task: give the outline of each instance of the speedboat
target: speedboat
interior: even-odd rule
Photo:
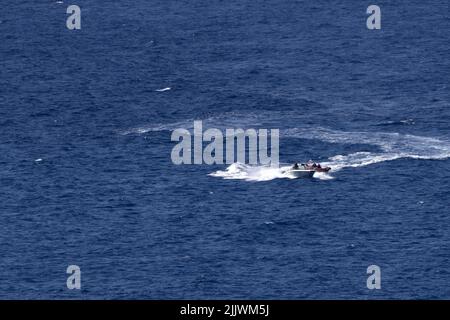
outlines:
[[[286,171],[288,173],[292,175],[297,178],[308,178],[313,177],[314,173],[317,172],[327,172],[331,170],[331,168],[329,167],[323,167],[319,164],[317,164],[311,161],[308,161],[308,163],[299,165],[296,162],[293,167]]]
[[[323,167],[318,163],[316,163],[310,160],[306,164],[302,164],[301,166],[306,169],[310,170],[314,170],[316,172],[327,172],[331,170],[331,167]]]

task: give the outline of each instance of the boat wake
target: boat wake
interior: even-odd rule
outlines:
[[[450,142],[434,138],[418,136],[406,134],[375,132],[348,132],[319,128],[318,130],[312,131],[296,129],[287,130],[286,136],[290,136],[325,141],[330,143],[347,144],[367,144],[376,146],[381,150],[378,152],[358,152],[345,155],[337,155],[329,158],[327,162],[323,162],[323,166],[330,166],[333,172],[349,167],[361,167],[377,163],[405,158],[429,160],[443,160],[450,157]]]
[[[233,163],[224,170],[219,170],[208,175],[215,177],[220,177],[226,179],[233,179],[249,181],[268,181],[279,178],[283,178],[294,179],[295,177],[289,174],[287,171],[291,166],[272,167],[268,166],[258,166],[239,163]]]
[[[210,176],[223,178],[224,179],[230,179],[250,181],[269,181],[274,179],[278,179],[282,178],[287,179],[295,179],[297,178],[288,171],[293,166],[289,165],[284,165],[277,168],[268,166],[260,166],[250,165],[239,163],[233,163],[224,170],[220,170],[209,174]],[[313,177],[318,179],[325,180],[333,179],[333,177],[326,173],[320,173],[316,172]]]
[[[331,167],[331,173],[315,173],[314,178],[322,180],[326,180],[333,179],[333,173],[345,168],[354,167],[352,168],[368,166],[372,164],[404,158],[431,160],[443,160],[450,157],[450,142],[434,138],[394,133],[368,132],[351,132],[337,131],[323,128],[315,129],[300,129],[296,128],[287,130],[281,135],[288,137],[325,141],[330,143],[345,144],[368,144],[376,146],[381,150],[378,152],[357,152],[346,155],[337,155],[329,158],[327,161],[320,164]],[[237,179],[249,181],[267,181],[279,178],[295,178],[287,172],[290,166],[283,166],[276,168],[265,166],[252,166],[238,163],[234,163],[224,170],[214,172],[209,175],[226,179]]]
[[[280,138],[315,140],[329,143],[347,145],[369,145],[374,146],[379,150],[372,152],[361,151],[348,154],[338,154],[327,159],[322,165],[331,167],[331,173],[315,173],[314,178],[324,180],[333,179],[333,173],[346,168],[364,167],[372,164],[404,158],[431,160],[442,160],[450,158],[450,141],[436,138],[389,132],[351,131],[342,131],[307,125],[299,128],[280,129]],[[256,114],[245,114],[233,113],[216,115],[203,119],[204,129],[209,128],[244,128],[252,127],[275,128],[282,128],[287,116],[298,117],[297,113],[292,114],[260,112]],[[219,170],[209,175],[226,179],[235,179],[251,181],[267,181],[280,178],[295,178],[285,171],[291,166],[286,165],[276,168],[264,166],[255,166],[233,163],[224,170]],[[193,119],[180,122],[147,125],[131,128],[120,133],[124,135],[133,134],[143,134],[156,131],[170,131],[180,127],[192,130]],[[411,124],[415,122],[411,119],[406,119],[406,123]],[[299,155],[298,161],[306,160]]]

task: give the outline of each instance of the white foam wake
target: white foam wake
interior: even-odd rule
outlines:
[[[249,181],[267,181],[279,178],[295,178],[289,174],[285,171],[290,167],[289,166],[279,167],[279,168],[267,166],[255,166],[239,163],[233,163],[224,170],[220,170],[209,174],[210,176],[219,177],[226,179],[235,179]]]
[[[288,179],[295,179],[296,177],[290,174],[289,170],[291,167],[291,165],[277,167],[263,166],[258,166],[250,165],[239,163],[233,163],[224,170],[220,170],[209,174],[210,176],[223,178],[224,179],[232,179],[250,181],[268,181],[281,178]],[[315,173],[314,178],[325,180],[332,179],[334,178],[325,173]]]
[[[359,152],[346,155],[339,155],[329,158],[330,161],[326,162],[322,162],[324,166],[328,166],[332,168],[332,173],[348,167],[361,167],[377,163],[386,161],[390,161],[405,157],[409,157],[406,155],[402,156],[401,154],[391,154],[387,153],[385,154],[379,153],[381,154],[366,152]]]
[[[315,173],[314,178],[324,180],[333,179],[332,174],[344,168],[354,167],[352,168],[367,166],[372,164],[404,158],[431,160],[442,160],[450,158],[450,142],[434,138],[394,133],[368,132],[349,132],[337,131],[320,128],[315,130],[311,129],[296,129],[286,130],[284,136],[325,141],[330,143],[349,144],[368,144],[378,146],[381,152],[358,152],[345,155],[337,155],[329,158],[328,161],[322,163],[323,166],[330,166],[331,170],[330,174],[324,173]],[[252,166],[236,163],[231,165],[223,171],[217,171],[209,175],[226,179],[239,179],[249,181],[267,181],[279,178],[295,178],[285,171],[291,166],[284,166],[277,168],[262,166]]]
[[[379,147],[380,152],[358,152],[346,155],[337,155],[329,158],[329,162],[324,162],[323,165],[331,167],[333,172],[349,167],[361,167],[377,163],[405,158],[429,160],[443,160],[450,157],[450,142],[434,138],[418,136],[406,134],[375,132],[345,132],[319,128],[318,130],[308,131],[296,129],[294,130],[288,130],[288,135],[293,135],[307,139],[315,139],[332,143],[351,144],[369,144]]]
[[[342,131],[308,125],[299,128],[281,129],[280,134],[281,139],[286,138],[315,140],[329,143],[353,145],[369,145],[377,147],[378,151],[368,152],[361,151],[349,154],[341,154],[330,157],[323,165],[332,167],[331,174],[317,173],[313,176],[318,179],[332,179],[333,172],[346,168],[353,168],[367,166],[372,164],[404,158],[431,160],[441,160],[450,158],[450,141],[437,138],[387,132],[353,131]],[[281,112],[277,113],[271,112],[261,112],[249,114],[233,112],[206,117],[202,120],[204,129],[209,128],[218,128],[222,130],[226,128],[284,128],[285,119],[289,118],[301,120],[300,114],[296,111],[292,113]],[[279,178],[294,178],[285,172],[288,167],[274,168],[262,166],[252,166],[236,163],[223,170],[212,173],[209,175],[229,179],[238,179],[250,181],[266,181]],[[154,124],[139,126],[120,132],[124,135],[131,134],[144,134],[148,132],[171,131],[181,127],[192,131],[194,118],[179,122]],[[299,154],[298,162],[307,161]],[[406,119],[408,123],[415,123],[410,119]]]

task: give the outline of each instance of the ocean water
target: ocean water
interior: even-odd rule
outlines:
[[[2,3],[0,11],[0,299],[12,299],[413,299],[450,298],[450,89],[450,38],[447,1],[376,1],[382,12],[382,30],[366,29],[367,3],[354,0],[337,2],[276,0],[272,1],[95,1],[73,0],[81,9],[82,29],[70,31],[66,27],[66,1],[19,1]],[[170,141],[172,129],[192,128],[193,120],[203,120],[204,128],[279,128],[281,169],[237,163],[229,165],[173,165],[169,154],[176,143]],[[332,167],[332,172],[309,179],[291,179],[281,172],[290,164],[313,159]],[[375,264],[381,268],[381,290],[367,290],[367,266]],[[68,290],[66,268],[71,264],[81,267],[81,290]]]

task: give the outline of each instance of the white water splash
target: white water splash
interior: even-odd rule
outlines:
[[[286,170],[289,169],[289,166],[279,168],[267,166],[255,166],[239,163],[233,163],[224,170],[220,170],[208,175],[215,177],[220,177],[226,179],[235,179],[249,181],[267,181],[272,180],[278,178],[295,178],[287,173],[286,174]]]
[[[316,172],[313,177],[314,178],[321,180],[330,180],[334,179],[334,177],[328,173],[322,172]]]
[[[404,158],[431,160],[442,160],[450,158],[450,142],[433,138],[410,135],[404,135],[396,133],[368,132],[349,132],[337,131],[321,128],[315,130],[309,129],[299,129],[295,128],[284,132],[284,136],[325,141],[330,143],[351,144],[368,144],[378,146],[381,152],[358,152],[346,155],[337,155],[329,158],[328,161],[322,163],[322,165],[331,167],[331,173],[315,173],[314,178],[325,180],[333,179],[333,173],[345,168],[353,167],[354,168],[367,166],[372,164]],[[219,177],[226,179],[239,179],[249,181],[266,181],[278,178],[295,178],[286,171],[290,166],[284,166],[279,168],[275,168],[260,166],[250,166],[242,164],[232,164],[224,171],[218,171],[209,175]]]
[[[167,88],[163,88],[155,90],[155,91],[159,92],[163,92],[171,90],[171,87],[165,87]]]
[[[297,179],[288,171],[292,167],[291,165],[283,166],[279,167],[279,168],[267,166],[258,166],[250,165],[239,163],[233,163],[224,170],[220,170],[209,174],[210,176],[223,178],[224,179],[230,179],[250,181],[269,181],[274,179],[278,179],[282,178],[287,179]],[[314,178],[325,180],[332,179],[334,178],[325,173],[315,173]]]

